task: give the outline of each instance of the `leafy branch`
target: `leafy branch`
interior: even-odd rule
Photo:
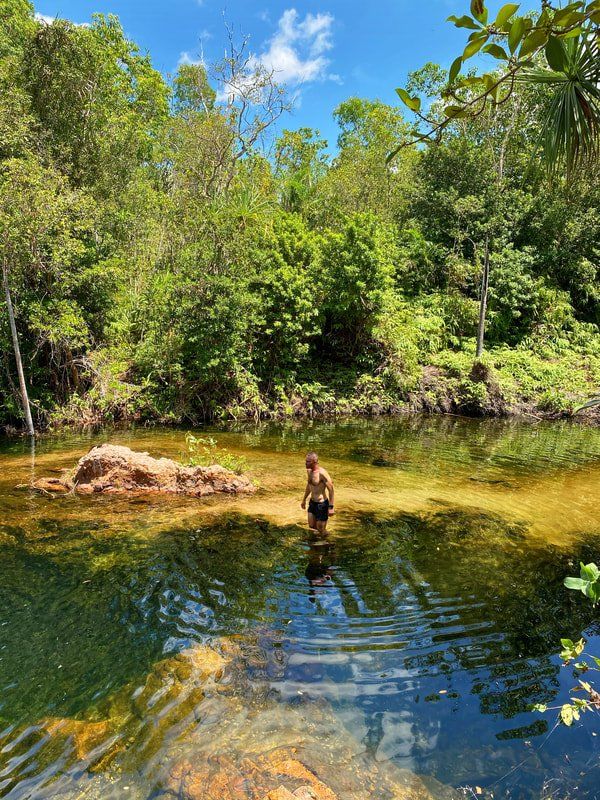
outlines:
[[[422,112],[421,98],[400,87],[396,91],[401,100],[425,126],[415,128],[412,138],[399,144],[388,156],[388,163],[405,147],[419,143],[439,141],[446,128],[459,119],[478,117],[488,109],[495,109],[510,100],[517,82],[551,86],[554,90],[544,129],[542,144],[546,162],[553,171],[564,166],[568,175],[576,168],[598,156],[600,136],[600,63],[599,52],[600,0],[579,0],[559,9],[542,0],[540,12],[536,20],[526,15],[518,16],[519,3],[508,3],[501,8],[493,21],[489,21],[489,12],[482,0],[470,0],[471,15],[451,16],[447,19],[457,27],[472,30],[462,53],[455,58],[449,70],[448,83],[441,94],[444,104],[444,119]],[[496,70],[481,74],[460,75],[466,62],[480,52],[490,56],[497,62]]]
[[[571,691],[584,691],[587,697],[571,697],[569,702],[565,703],[561,706],[548,706],[544,704],[535,704],[531,709],[543,713],[549,710],[558,710],[560,714],[560,719],[565,725],[569,726],[580,719],[581,713],[594,710],[600,710],[600,693],[588,682],[578,679],[578,683]],[[580,563],[580,577],[568,577],[563,581],[566,588],[582,592],[596,606],[600,601],[600,570],[594,562],[586,565]],[[585,673],[589,671],[600,672],[600,658],[584,653],[585,643],[583,638],[576,642],[565,638],[561,640],[562,649],[560,656],[565,666],[572,662],[575,669],[580,673]]]

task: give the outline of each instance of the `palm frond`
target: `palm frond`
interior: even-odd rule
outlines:
[[[600,50],[597,37],[586,35],[563,41],[566,56],[564,72],[538,68],[529,68],[521,73],[519,80],[526,83],[551,86],[554,90],[540,138],[540,145],[550,173],[554,175],[563,172],[569,177],[574,171],[595,164],[600,154]]]
[[[578,407],[574,410],[574,414],[576,414],[583,410],[595,407],[600,406],[600,396],[591,399],[591,400],[586,403]]]

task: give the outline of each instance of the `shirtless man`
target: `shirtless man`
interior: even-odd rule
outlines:
[[[308,508],[308,525],[313,530],[317,530],[322,534],[326,532],[327,521],[334,513],[334,490],[333,483],[327,471],[319,465],[316,452],[311,452],[306,455],[307,484],[301,506],[302,510],[306,508],[306,499],[311,496]]]

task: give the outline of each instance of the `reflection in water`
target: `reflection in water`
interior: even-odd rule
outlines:
[[[174,795],[172,764],[204,755],[233,772],[258,749],[303,742],[308,752],[356,766],[371,780],[396,780],[403,767],[453,785],[480,786],[502,797],[536,799],[547,780],[562,798],[577,785],[578,798],[594,799],[600,775],[596,718],[589,718],[573,730],[553,729],[554,718],[530,713],[531,702],[563,703],[573,679],[555,656],[559,637],[587,635],[591,650],[600,651],[598,618],[581,597],[565,591],[561,581],[580,561],[597,560],[600,432],[421,420],[255,429],[223,434],[222,443],[243,449],[259,475],[281,475],[281,485],[242,501],[199,504],[185,499],[45,498],[13,491],[30,469],[29,455],[13,445],[2,458],[0,547],[0,797],[132,797],[144,799]],[[297,453],[315,448],[331,454],[339,481],[339,512],[326,539],[297,528]],[[208,683],[172,657],[209,643],[236,669],[223,672],[218,661]],[[167,456],[180,445],[175,432],[119,434],[121,442]],[[38,475],[51,464],[67,465],[87,443],[43,443],[37,456]]]
[[[316,603],[319,596],[317,587],[322,587],[332,580],[332,572],[335,568],[335,555],[333,543],[327,538],[324,539],[319,535],[309,532],[307,537],[308,553],[308,561],[305,572],[305,575],[310,585],[309,597],[312,603]]]

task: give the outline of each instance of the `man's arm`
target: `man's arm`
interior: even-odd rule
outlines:
[[[333,482],[331,478],[328,473],[325,473],[326,481],[326,487],[328,492],[329,500],[329,514],[330,516],[334,514],[334,487]]]
[[[304,509],[306,508],[306,500],[311,492],[310,482],[307,482],[303,499],[301,503],[301,508]]]

